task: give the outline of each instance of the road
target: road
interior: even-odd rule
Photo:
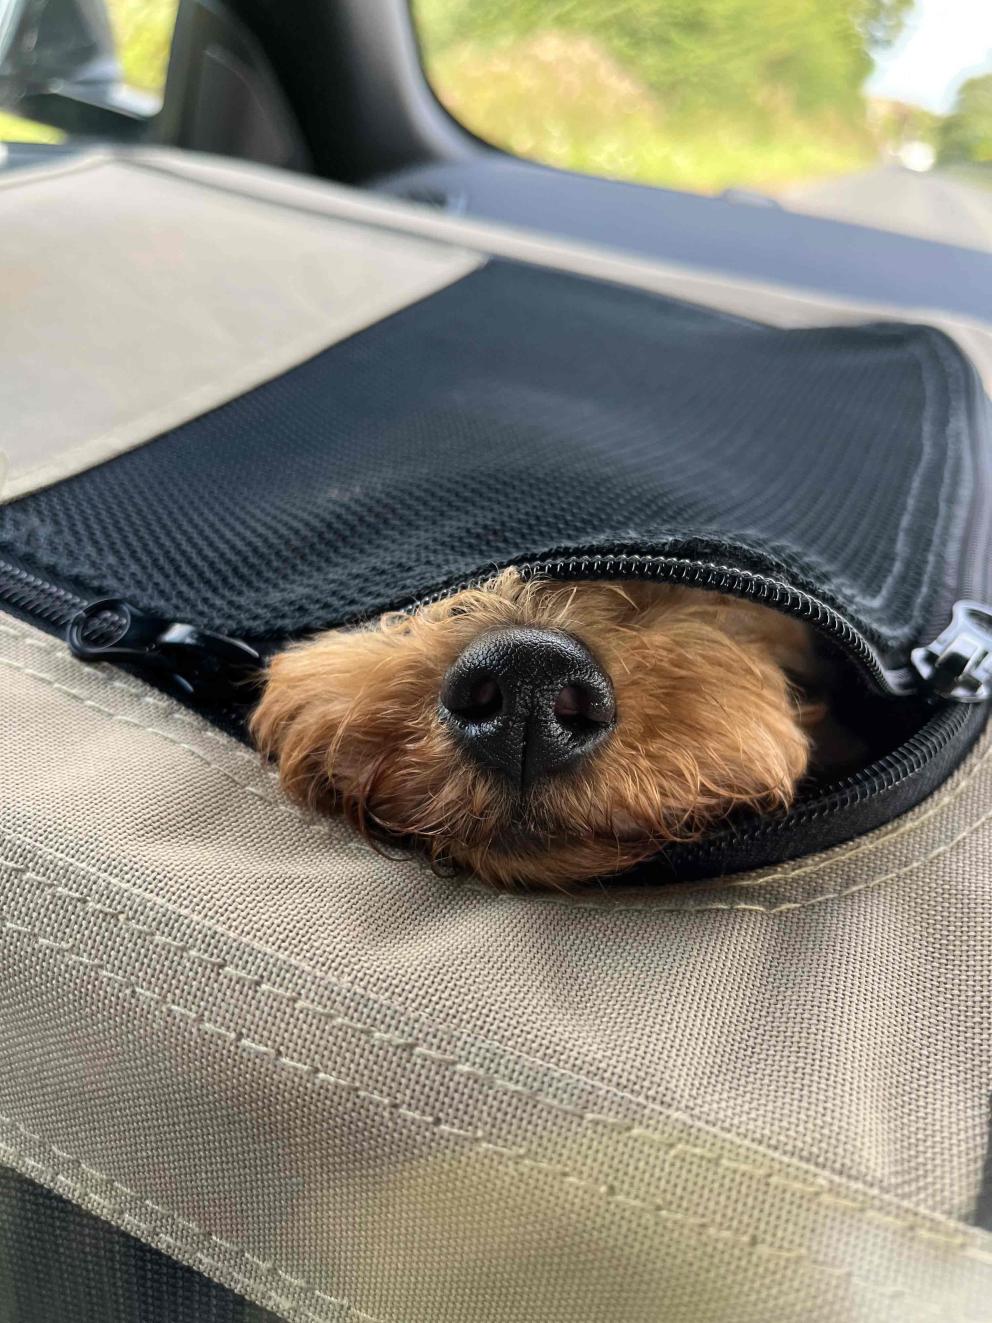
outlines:
[[[789,189],[779,194],[780,202],[791,210],[815,216],[859,224],[980,251],[992,251],[992,186],[981,183],[969,183],[965,178],[937,171],[921,174],[894,165]]]

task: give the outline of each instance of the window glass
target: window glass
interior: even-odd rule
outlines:
[[[980,247],[992,246],[992,4],[985,0],[626,0],[413,0],[426,70],[440,100],[469,130],[507,151],[559,167],[705,193],[736,189],[771,195],[793,208]]]
[[[105,0],[113,31],[125,82],[135,89],[160,95],[164,91],[169,54],[179,0]]]
[[[160,98],[164,90],[170,49],[179,0],[103,0],[110,21],[123,80],[128,86],[153,98]],[[0,113],[0,141],[56,143],[64,141],[67,136],[59,130],[12,113]],[[154,110],[155,101],[149,100],[149,107]]]

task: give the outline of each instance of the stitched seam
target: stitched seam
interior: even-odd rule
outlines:
[[[567,1182],[597,1191],[609,1200],[650,1212],[662,1210],[655,1201],[630,1196],[607,1185],[574,1174],[560,1164],[545,1162],[529,1156],[527,1150],[496,1144],[483,1133],[449,1125],[440,1118],[407,1107],[403,1102],[363,1088],[361,1082],[338,1077],[313,1063],[290,1058],[270,1046],[204,1019],[202,1011],[185,1007],[137,983],[98,960],[72,953],[75,943],[56,941],[24,926],[3,921],[1,929],[34,938],[34,944],[72,962],[84,964],[123,993],[133,994],[142,1003],[156,1005],[168,1011],[173,1020],[195,1031],[220,1038],[250,1058],[262,1058],[294,1074],[309,1078],[310,1083],[337,1087],[409,1121],[430,1127],[440,1134],[472,1141],[472,1148],[510,1158],[519,1167],[532,1167],[549,1171]],[[992,1251],[983,1251],[965,1234],[936,1231],[914,1219],[869,1206],[817,1187],[784,1178],[768,1182],[826,1206],[842,1209],[869,1221],[903,1231],[916,1238],[941,1244],[969,1258],[992,1264]],[[667,1146],[671,1156],[702,1156],[739,1174],[766,1175],[758,1166],[730,1161],[697,1146],[677,1143]],[[665,1144],[661,1137],[632,1125],[626,1135]],[[579,1113],[592,1124],[618,1125],[615,1118]],[[545,1101],[525,1088],[502,1081],[504,1088]],[[354,1027],[354,1023],[339,1018],[338,1023]],[[567,1110],[554,1103],[556,1110]]]
[[[236,1244],[218,1237],[114,1180],[73,1155],[47,1142],[12,1118],[0,1115],[0,1122],[16,1129],[56,1158],[59,1163],[71,1163],[89,1178],[138,1201],[155,1215],[168,1217],[184,1229],[247,1261],[265,1275],[276,1275],[294,1290],[304,1291],[324,1303],[347,1310],[349,1316],[371,1323],[387,1323],[360,1310],[346,1300],[329,1296],[305,1279],[285,1272],[270,1261],[260,1259]],[[709,1239],[749,1251],[752,1257],[773,1261],[790,1262],[837,1279],[844,1279],[885,1299],[895,1300],[913,1298],[909,1287],[883,1285],[862,1277],[852,1270],[816,1258],[806,1249],[779,1247],[755,1240],[754,1236],[711,1225],[701,1216],[677,1213],[660,1205],[651,1205],[650,1209],[660,1221],[691,1227]],[[98,1206],[103,1205],[144,1235],[154,1234],[154,1225],[122,1212],[112,1201],[96,1194],[83,1183],[64,1176],[58,1169],[36,1162],[12,1144],[0,1144],[25,1166],[48,1177],[52,1184],[72,1190]],[[569,1184],[578,1187],[591,1187],[621,1206],[636,1207],[640,1202],[613,1193],[610,1187],[595,1185],[577,1178],[567,1178]],[[157,1241],[174,1244],[181,1253],[189,1253],[188,1248],[170,1236],[157,1233]],[[936,1315],[930,1306],[925,1306],[926,1315],[944,1320],[947,1313]],[[989,1323],[974,1318],[962,1319],[961,1323]],[[207,1260],[229,1272],[221,1261]],[[549,1169],[549,1164],[530,1163],[534,1166]],[[241,1278],[254,1286],[250,1277]],[[497,1147],[492,1145],[492,1151],[499,1155]],[[319,1317],[308,1313],[313,1320]]]
[[[149,686],[107,673],[100,664],[92,668],[90,674],[106,686],[127,693],[143,704],[162,712],[163,716],[179,722],[198,734],[219,743],[229,756],[248,762],[256,769],[268,770],[258,754],[240,745],[237,740],[219,731],[162,695],[150,690]],[[35,638],[0,622],[0,633],[5,634],[29,646],[36,647],[51,655],[66,655],[65,647],[43,636]],[[274,772],[269,775],[275,780]]]
[[[496,1076],[490,1076],[483,1072],[476,1072],[474,1067],[442,1053],[436,1053],[431,1050],[415,1044],[410,1044],[412,1055],[418,1055],[434,1059],[450,1065],[456,1069],[461,1068],[459,1072],[467,1074],[474,1072],[483,1080],[489,1080],[494,1088],[506,1088],[512,1091],[524,1092],[528,1091],[509,1081],[505,1081]],[[735,908],[746,909],[768,914],[784,912],[791,908],[802,908],[805,903],[813,904],[845,894],[850,894],[851,888],[848,892],[832,893],[826,896],[814,898],[810,901],[791,905],[772,907],[765,907],[723,904],[704,907],[694,907],[695,909],[716,908],[730,909]],[[597,1121],[603,1124],[623,1127],[624,1123],[613,1117],[599,1117],[597,1113],[584,1114],[575,1109],[570,1109],[554,1100],[530,1090],[532,1097],[541,1105],[575,1113],[584,1121],[589,1117],[596,1117]],[[357,1031],[376,1035],[375,1041],[389,1041],[393,1036],[383,1034],[373,1026],[359,1026],[352,1022]],[[940,848],[935,854],[943,853],[946,849],[950,849],[971,831],[977,829],[985,819],[981,819],[945,846]],[[311,1010],[319,1014],[326,1014],[323,1008],[317,1007],[312,1003],[307,1003],[305,999],[298,999],[298,1004],[294,1005],[294,1010]],[[637,1136],[653,1139],[657,1142],[658,1138],[647,1131],[641,1131],[640,1127],[632,1127],[630,1132]],[[293,996],[281,989],[277,989],[270,985],[265,985],[264,990],[278,996],[285,997]],[[193,954],[192,958],[201,960],[204,964],[213,962],[217,959],[198,952]],[[886,878],[872,880],[859,885],[858,890],[878,884]],[[122,917],[138,931],[144,931],[143,926],[137,924],[126,916],[121,916],[118,911],[117,917]],[[62,892],[74,899],[83,899],[83,893],[73,894],[63,887]],[[926,860],[919,860],[905,869],[897,871],[907,872],[922,864]],[[163,944],[181,945],[159,935],[158,940]],[[236,971],[237,975],[256,981],[256,976],[248,975],[243,971]],[[960,793],[963,787],[959,786],[948,798]],[[977,766],[969,775],[969,781],[977,774]],[[16,931],[21,926],[10,924],[6,927]],[[992,753],[991,748],[982,759],[983,763]],[[49,885],[46,879],[37,878],[44,885]],[[685,908],[693,907],[678,907],[677,912],[684,912]],[[397,1046],[408,1046],[401,1039]],[[75,957],[82,962],[86,961],[86,957]],[[575,907],[564,906],[573,912]],[[345,1027],[349,1022],[345,1021],[340,1027]],[[44,681],[47,677],[40,676]],[[684,1119],[692,1120],[691,1116]],[[257,979],[260,987],[261,980]]]
[[[0,1114],[0,1123],[16,1130],[50,1154],[61,1164],[70,1163],[78,1168],[81,1175],[140,1203],[156,1216],[168,1218],[183,1230],[243,1259],[264,1276],[276,1277],[295,1290],[307,1292],[322,1303],[347,1310],[350,1316],[373,1323],[389,1323],[384,1319],[374,1318],[343,1298],[333,1297],[317,1288],[305,1279],[286,1272],[270,1260],[262,1259],[233,1243],[206,1231],[195,1223],[148,1199],[72,1154],[48,1142],[13,1118]],[[56,1168],[38,1163],[15,1145],[7,1143],[0,1146],[15,1157],[23,1166],[38,1172],[56,1186],[69,1189],[92,1204],[112,1210],[113,1215],[144,1235],[155,1234],[159,1244],[171,1244],[186,1255],[220,1268],[230,1275],[232,1270],[221,1261],[192,1250],[173,1237],[156,1231],[154,1223],[142,1221],[125,1212],[113,1201],[98,1194],[82,1181],[69,1179]],[[235,1273],[239,1281],[254,1288],[258,1285],[252,1277]],[[325,1319],[304,1310],[305,1317],[326,1323]],[[270,1299],[280,1299],[270,1288]],[[282,1297],[282,1306],[294,1303]]]
[[[988,737],[988,746],[982,754],[976,758],[970,769],[957,780],[955,785],[924,801],[921,809],[881,834],[874,834],[867,839],[853,842],[837,853],[791,870],[785,870],[751,879],[747,877],[731,881],[728,886],[736,888],[757,887],[780,881],[792,881],[796,878],[823,871],[833,864],[841,862],[846,863],[853,858],[872,853],[895,840],[914,833],[949,805],[960,798],[992,761],[992,737]]]
[[[121,923],[156,944],[214,972],[252,985],[256,991],[278,999],[294,1014],[314,1015],[330,1027],[365,1036],[372,1043],[404,1052],[411,1057],[435,1062],[483,1087],[524,1097],[539,1106],[573,1117],[583,1126],[609,1129],[620,1138],[647,1142],[660,1147],[666,1159],[695,1157],[738,1174],[745,1174],[821,1202],[864,1212],[865,1217],[892,1218],[886,1208],[876,1209],[868,1202],[835,1195],[827,1182],[801,1182],[782,1177],[776,1168],[724,1157],[701,1146],[671,1140],[624,1118],[571,1106],[537,1090],[471,1065],[455,1054],[431,1049],[413,1037],[382,1030],[379,1026],[345,1016],[269,982],[263,978],[140,924],[125,912],[93,901],[89,895],[57,884],[21,864],[0,858],[0,865],[58,896],[82,904],[85,910]],[[59,941],[43,930],[0,918],[0,930],[33,937],[40,946],[65,953],[67,961],[104,970],[103,962],[80,953],[76,941]],[[684,1112],[673,1110],[666,1112],[668,1120],[692,1123],[695,1118]],[[195,1018],[195,1013],[171,1006],[172,1013]],[[290,1060],[287,1068],[307,1070],[306,1064]],[[102,977],[123,982],[122,976],[103,971]],[[268,1055],[268,1049],[252,1043],[258,1055]],[[146,998],[159,996],[142,990]]]
[[[213,761],[200,750],[162,729],[152,726],[103,706],[84,694],[25,664],[6,657],[0,657],[0,665],[17,670],[91,709],[114,720],[146,731],[185,751],[211,770],[215,771],[229,783],[246,794],[268,805],[282,815],[292,817],[308,830],[326,835],[327,824],[308,820],[292,805],[240,780],[224,767]]]
[[[909,821],[892,831],[860,843],[852,842],[849,849],[792,871],[768,875],[739,885],[767,885],[775,881],[790,881],[798,877],[821,871],[852,858],[879,849],[892,840],[914,832],[962,794],[992,758],[992,741],[985,752],[954,788],[939,795],[925,813],[913,816]],[[280,803],[252,787],[247,787],[224,768],[210,761],[199,751],[156,728],[142,724],[93,702],[84,695],[46,675],[7,658],[0,657],[0,663],[22,671],[109,717],[138,727],[192,753],[196,758],[217,771],[234,785],[282,812],[288,812],[310,831],[326,833],[326,825],[310,820],[292,805]],[[539,896],[525,897],[465,884],[459,887],[461,892],[482,894],[499,901],[557,907],[575,914],[589,911],[609,914],[700,912],[708,908],[738,908],[734,906],[673,906],[669,907],[572,904]],[[53,646],[0,623],[0,630],[27,643],[54,650]],[[106,686],[118,684],[96,670],[91,673]]]
[[[621,907],[572,905],[551,899],[541,899],[545,906],[563,909],[573,914],[588,908],[606,914],[690,914],[717,911],[740,911],[771,916],[794,912],[830,901],[843,899],[877,887],[917,871],[925,864],[945,854],[988,822],[992,815],[991,810],[975,820],[950,840],[932,851],[899,868],[840,890],[824,893],[798,901],[781,902],[773,905],[764,905],[754,902],[710,902],[699,905]],[[506,893],[488,893],[482,888],[467,886],[462,889],[481,895],[488,894],[493,901],[500,901],[504,898],[521,900]]]
[[[921,481],[933,449],[932,443],[936,429],[933,417],[933,397],[927,363],[920,346],[909,340],[907,346],[918,367],[924,400],[924,413],[921,425],[921,455],[911,482],[911,494],[900,518],[890,571],[880,591],[873,597],[863,597],[847,580],[843,584],[844,590],[862,608],[886,605],[911,549],[903,545],[905,534],[926,491]],[[907,632],[916,625],[928,596],[937,563],[936,550],[941,543],[939,533],[935,532],[930,545],[925,572],[917,592],[914,614],[904,627]],[[949,445],[944,452],[940,473],[937,509],[942,513],[947,507],[944,496],[951,467],[952,453]],[[949,397],[954,398],[954,389],[942,353],[934,347],[932,356],[945,373]],[[965,444],[958,428],[954,432],[962,452]]]

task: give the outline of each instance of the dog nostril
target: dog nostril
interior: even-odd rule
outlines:
[[[497,713],[502,705],[502,696],[498,683],[493,679],[482,680],[473,690],[469,701],[476,719],[482,720]]]
[[[577,686],[570,684],[563,687],[556,696],[553,707],[554,713],[560,720],[569,721],[584,715],[582,694]]]
[[[457,717],[469,722],[482,722],[498,714],[502,707],[503,700],[500,688],[496,680],[492,678],[485,678],[480,680],[470,688],[465,702],[461,705],[450,709]]]
[[[615,718],[615,704],[611,693],[597,686],[595,690],[580,683],[569,683],[562,687],[554,698],[552,712],[559,725],[565,729],[577,744],[584,739],[591,739],[611,725]]]
[[[456,666],[446,678],[440,694],[442,707],[459,722],[470,725],[484,722],[496,716],[502,711],[504,700],[501,688],[495,677],[485,672],[479,672],[472,668],[460,668]]]

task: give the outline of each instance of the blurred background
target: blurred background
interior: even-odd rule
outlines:
[[[975,248],[992,249],[992,0],[412,0],[425,71],[440,101],[471,133],[512,154],[566,169],[711,195],[729,190],[753,202],[776,201],[790,208]],[[152,94],[161,94],[178,0],[106,0],[129,85]],[[57,142],[57,131],[8,115],[0,117],[0,138]]]

